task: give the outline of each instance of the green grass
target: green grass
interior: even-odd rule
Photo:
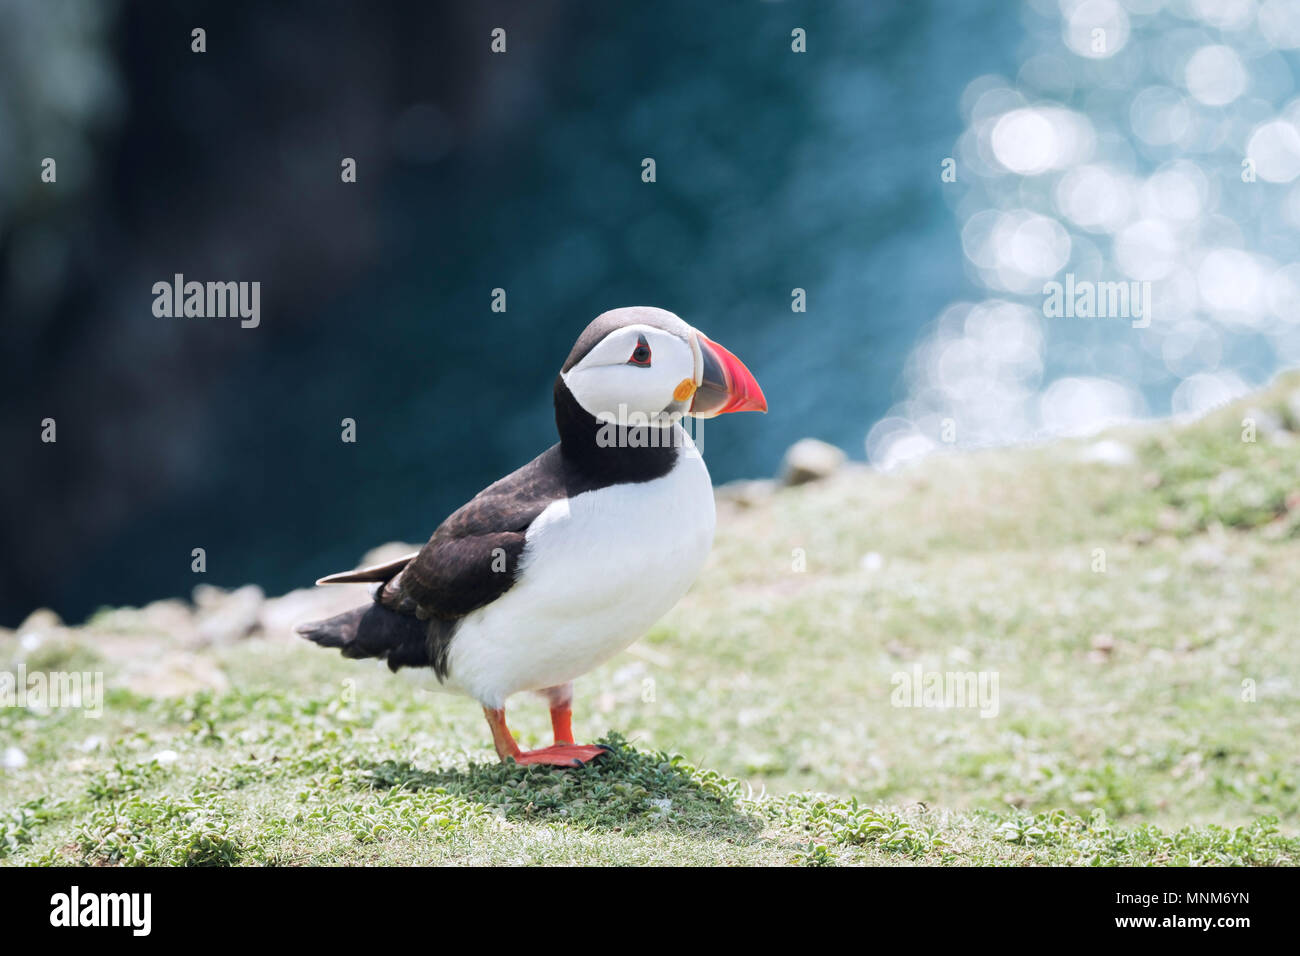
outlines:
[[[1300,377],[1288,377],[1263,394],[1190,425],[1163,423],[1111,433],[1135,452],[1131,466],[1083,462],[1084,442],[939,457],[887,476],[852,468],[832,480],[720,506],[718,540],[709,567],[689,596],[633,650],[578,682],[575,729],[614,748],[608,757],[576,772],[497,765],[477,704],[429,692],[429,677],[348,661],[288,638],[252,639],[197,652],[221,671],[229,688],[171,697],[124,689],[131,654],[156,654],[168,639],[111,613],[29,651],[0,634],[0,668],[103,669],[110,688],[101,720],[72,711],[0,708],[0,749],[19,747],[28,764],[0,774],[0,862],[12,864],[802,864],[1292,864],[1300,862],[1295,581],[1300,559],[1300,408]],[[893,707],[894,674],[922,670],[997,672],[999,711]],[[544,705],[524,695],[512,703],[510,721],[526,746],[549,742]],[[1281,429],[1243,443],[1245,409],[1262,409]]]

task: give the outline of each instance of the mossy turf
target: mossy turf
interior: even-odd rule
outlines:
[[[288,639],[250,639],[205,651],[229,687],[172,697],[121,689],[121,641],[101,643],[111,615],[63,640],[25,650],[19,635],[0,639],[0,667],[104,670],[110,688],[100,720],[73,710],[0,709],[0,751],[20,751],[26,763],[0,772],[0,861],[11,864],[1024,864],[1294,864],[1300,861],[1299,655],[1295,637],[1300,539],[1300,378],[1291,375],[1263,393],[1192,424],[1159,423],[1108,433],[1109,453],[1094,455],[1097,439],[938,457],[889,475],[852,468],[827,481],[738,500],[723,492],[716,550],[704,575],[684,601],[633,650],[577,682],[575,729],[614,750],[577,772],[497,765],[477,704],[428,692],[430,677],[349,661]],[[997,715],[969,707],[897,707],[897,676],[921,671],[997,674]],[[544,705],[521,696],[508,713],[525,746],[549,742]]]

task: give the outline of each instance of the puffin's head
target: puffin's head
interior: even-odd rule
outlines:
[[[671,312],[651,307],[629,307],[609,311],[597,317],[581,334],[561,371],[561,378],[576,401],[595,418],[606,420],[637,416],[651,424],[669,424],[686,414],[708,419],[724,413],[751,410],[767,412],[765,397],[753,376],[739,359]]]

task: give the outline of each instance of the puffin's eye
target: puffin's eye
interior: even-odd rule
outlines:
[[[645,367],[649,367],[651,363],[651,350],[643,335],[641,336],[627,364]]]

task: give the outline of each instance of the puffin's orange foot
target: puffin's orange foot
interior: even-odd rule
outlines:
[[[609,751],[608,747],[600,745],[556,744],[548,747],[519,753],[511,758],[517,763],[523,765],[544,765],[573,768],[579,767]]]

